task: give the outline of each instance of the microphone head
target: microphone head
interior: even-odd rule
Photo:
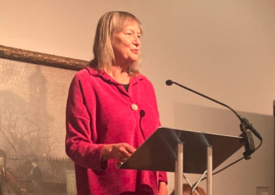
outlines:
[[[140,110],[140,117],[144,117],[145,115],[145,111],[144,110]]]
[[[173,83],[174,82],[170,80],[166,80],[166,85],[171,86]]]

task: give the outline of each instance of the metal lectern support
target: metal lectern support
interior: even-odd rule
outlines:
[[[213,159],[212,150],[212,146],[207,146],[207,193],[208,195],[212,195],[212,180],[213,172],[212,174],[213,166]]]
[[[178,144],[177,157],[177,161],[175,161],[175,195],[182,195],[182,174],[184,178],[185,177],[183,174],[184,171],[183,166],[184,168],[183,162],[184,156],[183,151],[184,151],[182,142],[181,142],[179,143]],[[207,164],[207,193],[208,195],[212,195],[212,188],[213,182],[212,184],[213,168],[213,155],[212,146],[208,145],[210,146],[207,146],[207,160],[206,158]],[[200,182],[197,182],[197,186],[198,184]],[[192,188],[194,187],[193,185]]]
[[[179,142],[177,148],[177,160],[175,162],[175,195],[182,195],[182,183],[183,165],[183,161],[184,157],[183,150],[184,152],[183,145],[185,143]]]

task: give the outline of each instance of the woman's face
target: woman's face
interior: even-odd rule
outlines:
[[[119,31],[115,30],[112,35],[112,39],[111,41],[115,57],[116,62],[116,66],[117,65],[124,67],[127,67],[133,63],[134,62],[138,60],[140,52],[141,44],[140,40],[141,34],[141,32],[138,24],[134,21],[124,27],[122,31]]]

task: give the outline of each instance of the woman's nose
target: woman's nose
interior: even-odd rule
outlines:
[[[136,46],[140,46],[141,44],[140,37],[137,35],[134,36],[133,44]]]

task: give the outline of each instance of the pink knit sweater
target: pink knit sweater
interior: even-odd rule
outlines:
[[[155,95],[153,87],[149,80],[141,74],[131,78],[128,91],[127,93],[123,86],[114,80],[107,74],[103,71],[96,71],[89,67],[87,67],[76,74],[71,84],[68,97],[66,115],[66,126],[67,130],[66,139],[66,151],[68,155],[75,163],[76,178],[78,195],[143,195],[149,194],[156,195],[159,181],[167,182],[167,178],[166,173],[162,172],[129,170],[121,170],[116,168],[116,159],[109,159],[106,167],[102,166],[101,156],[103,145],[107,144],[125,142],[137,148],[160,126],[158,109]]]

